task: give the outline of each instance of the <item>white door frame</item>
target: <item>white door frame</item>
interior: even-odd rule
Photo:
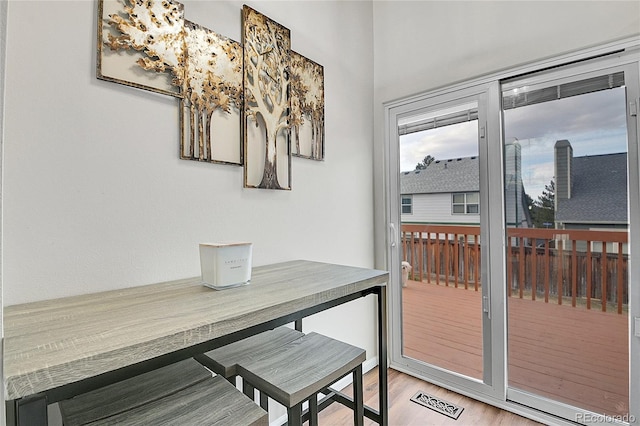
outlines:
[[[640,53],[640,38],[633,37],[526,65],[452,86],[390,102],[384,104],[384,143],[383,159],[385,168],[384,187],[386,235],[384,247],[375,247],[383,252],[390,274],[389,297],[390,367],[411,374],[478,400],[548,424],[572,424],[547,413],[508,400],[522,396],[507,387],[507,333],[505,275],[505,234],[503,208],[492,208],[481,214],[488,232],[483,249],[487,255],[482,260],[490,275],[483,277],[483,282],[491,282],[489,297],[491,318],[489,322],[490,356],[484,365],[485,381],[474,381],[439,369],[416,366],[404,359],[401,353],[401,282],[399,265],[400,203],[391,194],[399,195],[399,169],[397,120],[404,114],[442,102],[483,94],[487,109],[493,112],[480,119],[485,121],[488,142],[484,149],[484,166],[481,170],[481,186],[483,181],[488,185],[487,196],[489,203],[481,202],[482,205],[503,205],[502,146],[502,116],[495,111],[500,111],[501,81],[507,79],[604,55],[609,56],[600,60],[600,67],[613,66],[625,66],[625,80],[628,84],[628,112],[632,107],[630,103],[635,101],[635,109],[640,111]],[[633,335],[640,332],[635,326],[635,319],[640,322],[640,285],[629,289],[630,371],[630,416],[632,425],[640,425],[640,337]],[[629,195],[630,211],[640,212],[640,140],[637,130],[640,126],[640,117],[627,115],[627,124],[629,135]],[[640,214],[630,215],[630,253],[640,253]],[[640,282],[640,262],[629,262],[630,283]],[[575,75],[583,64],[578,64],[569,72]],[[532,405],[540,408],[539,398]]]

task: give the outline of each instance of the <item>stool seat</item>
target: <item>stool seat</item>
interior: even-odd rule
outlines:
[[[222,377],[216,376],[203,381],[163,398],[91,424],[106,426],[114,425],[125,426],[155,425],[180,426],[190,425],[207,426],[268,426],[268,413],[262,409]]]
[[[278,327],[278,328],[261,333],[207,352],[202,355],[198,355],[194,356],[195,359],[215,373],[221,375],[227,379],[234,378],[237,374],[237,364],[243,362],[263,358],[273,351],[303,336],[305,333],[286,327]]]
[[[193,359],[187,359],[77,396],[59,403],[64,426],[121,424],[126,425],[154,424],[173,424],[177,425],[192,424],[204,425],[211,424],[235,425],[238,418],[247,419],[246,424],[268,424],[268,414],[221,377],[213,378],[211,373]]]
[[[266,393],[270,397],[289,409],[289,424],[300,424],[301,405],[308,398],[314,411],[313,415],[317,416],[317,394],[346,375],[354,373],[354,417],[357,424],[362,424],[363,413],[362,398],[362,364],[366,358],[366,351],[362,349],[317,333],[310,333],[273,351],[267,356],[259,359],[245,360],[238,363],[238,374],[262,393]]]

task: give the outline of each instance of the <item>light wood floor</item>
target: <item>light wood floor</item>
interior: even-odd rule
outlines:
[[[540,425],[538,423],[514,414],[466,397],[431,384],[395,370],[389,369],[388,376],[389,400],[390,409],[389,414],[389,426],[435,426],[498,425],[519,426]],[[457,421],[409,400],[419,391],[427,393],[464,408]],[[327,425],[336,426],[353,424],[353,412],[339,403],[334,403],[319,414],[319,425]],[[364,375],[364,401],[366,405],[378,409],[378,370],[375,368]],[[372,421],[365,418],[365,425],[377,425]],[[352,396],[351,385],[343,392]]]

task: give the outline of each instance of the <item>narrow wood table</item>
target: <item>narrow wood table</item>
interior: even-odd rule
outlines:
[[[199,277],[137,287],[43,301],[6,307],[4,313],[4,380],[8,425],[38,425],[47,423],[46,405],[176,362],[278,326],[293,322],[300,328],[302,318],[370,294],[377,295],[378,319],[379,411],[367,407],[364,415],[382,425],[388,425],[386,288],[389,273],[385,271],[299,260],[253,268],[250,285],[217,291],[203,286]],[[345,403],[344,396],[338,393],[334,398]]]

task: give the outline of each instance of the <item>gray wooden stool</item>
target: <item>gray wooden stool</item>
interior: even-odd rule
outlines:
[[[106,386],[59,403],[64,426],[83,425],[191,425],[268,425],[268,414],[224,379],[220,377],[214,377],[200,364],[191,358],[183,361]]]
[[[238,362],[237,373],[262,393],[267,395],[287,408],[289,425],[302,425],[302,405],[305,400],[309,400],[309,425],[317,425],[318,411],[317,394],[348,374],[353,374],[354,404],[354,424],[362,426],[364,413],[363,398],[362,365],[366,357],[365,350],[316,333],[310,333],[273,351],[268,356]]]
[[[195,359],[215,373],[223,377],[235,385],[237,373],[237,365],[241,362],[249,361],[267,356],[272,352],[293,341],[303,336],[302,332],[284,326],[261,333],[210,351],[202,355],[198,355],[194,356]],[[243,380],[243,392],[253,400],[254,396],[254,388],[248,383]],[[268,401],[266,396],[260,393],[260,405],[263,409],[268,410]]]

